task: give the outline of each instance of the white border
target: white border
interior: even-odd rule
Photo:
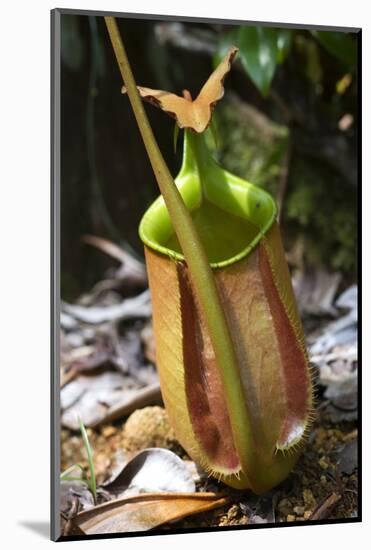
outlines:
[[[277,1],[242,2],[238,0],[219,2],[189,0],[183,3],[160,0],[152,1],[85,0],[57,3],[46,1],[28,2],[24,0],[2,6],[2,30],[0,34],[1,76],[0,126],[2,135],[0,220],[1,226],[1,287],[2,294],[0,320],[1,350],[1,451],[0,455],[1,507],[1,538],[4,543],[9,536],[10,547],[38,548],[52,543],[25,524],[32,523],[48,524],[49,516],[49,269],[50,262],[49,245],[50,164],[49,159],[50,35],[50,9],[57,7],[80,9],[124,11],[205,17],[342,26],[363,27],[363,122],[364,204],[370,203],[370,102],[366,98],[371,98],[369,53],[371,49],[369,32],[370,18],[366,12],[367,2],[354,0],[345,4],[313,0],[309,2]],[[270,548],[285,547],[307,549],[333,547],[337,550],[348,549],[370,533],[367,489],[371,487],[369,462],[370,452],[369,400],[366,389],[371,387],[368,360],[369,345],[365,336],[363,387],[365,407],[363,415],[364,429],[364,524],[321,526],[183,535],[70,543],[91,549],[108,544],[112,547],[147,548],[185,548],[196,543]],[[364,325],[367,329],[371,307],[368,266],[364,263]],[[371,235],[370,216],[364,215],[364,235]]]

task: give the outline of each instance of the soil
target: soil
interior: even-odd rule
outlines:
[[[197,490],[223,492],[229,496],[230,502],[222,508],[194,516],[161,528],[164,531],[184,529],[282,522],[293,523],[317,519],[326,520],[357,517],[358,492],[357,461],[357,422],[342,422],[334,425],[323,401],[320,405],[317,417],[296,467],[285,481],[267,494],[259,497],[248,491],[238,491],[230,488],[212,478],[203,476],[197,485]],[[124,422],[116,422],[94,430],[88,428],[88,434],[94,453],[94,462],[98,485],[108,479],[115,470],[138,451],[150,447],[165,447],[175,452],[183,459],[189,458],[176,440],[174,432],[168,423],[166,412],[162,407],[147,407],[136,411]],[[79,463],[88,468],[84,449],[80,436],[66,429],[62,429],[61,463],[62,471],[72,464]]]

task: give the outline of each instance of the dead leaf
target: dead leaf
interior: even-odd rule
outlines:
[[[120,335],[118,332],[117,326],[113,325],[111,328],[111,338],[116,352],[113,354],[112,361],[118,369],[125,373],[129,373],[135,377],[140,370],[143,364],[141,340],[139,330],[134,327],[134,329],[129,329],[125,331],[124,335]]]
[[[358,446],[357,439],[356,439],[344,446],[338,453],[338,467],[340,471],[349,475],[353,473],[353,471],[357,468],[358,464]]]
[[[341,346],[350,345],[357,342],[357,314],[356,310],[352,310],[350,313],[326,325],[323,335],[316,339],[315,343],[309,347],[312,354],[325,353],[337,346]]]
[[[70,353],[65,355],[63,358],[62,366],[67,370],[81,371],[94,369],[106,363],[110,359],[112,352],[107,346],[103,346],[100,342],[94,346],[84,346],[72,349]]]
[[[216,103],[223,97],[224,93],[223,83],[226,75],[230,70],[232,61],[239,49],[235,47],[231,47],[226,55],[205,83],[196,99],[192,100],[190,94],[186,89],[183,93],[184,97],[165,91],[138,86],[138,90],[142,98],[160,108],[176,119],[177,123],[180,128],[191,128],[198,133],[202,133],[206,129],[210,122],[212,111]],[[126,93],[125,85],[122,89],[122,93]]]
[[[194,461],[190,460],[183,460],[183,464],[185,465],[189,472],[192,478],[195,483],[199,483],[203,480],[207,479],[208,475],[201,467],[201,466],[195,463]]]
[[[78,305],[72,305],[62,301],[62,308],[63,312],[68,314],[78,320],[87,323],[96,324],[121,320],[139,318],[146,318],[150,317],[151,313],[150,295],[148,290],[147,290],[135,297],[125,299],[119,304],[103,307],[86,307]]]
[[[340,295],[335,302],[336,309],[338,307],[337,315],[343,310],[349,310],[335,320],[325,324],[320,330],[316,330],[308,335],[309,353],[311,363],[318,367],[319,373],[318,382],[327,388],[323,397],[330,400],[327,410],[332,422],[349,421],[357,418],[357,387],[358,377],[357,373],[358,359],[357,286],[353,285]]]
[[[195,483],[189,470],[182,460],[174,453],[168,449],[158,448],[148,448],[136,454],[134,458],[129,461],[115,478],[108,483],[104,484],[104,489],[116,496],[123,496],[123,494],[135,494],[146,492],[195,492]]]
[[[63,481],[60,485],[60,510],[65,513],[69,514],[74,505],[75,499],[77,498],[79,505],[80,509],[88,510],[94,507],[94,499],[92,494],[85,483],[77,481]]]
[[[80,502],[78,496],[73,496],[69,507],[68,511],[63,511],[62,506],[60,516],[61,526],[61,532],[63,536],[69,536],[74,534],[79,535],[83,535],[83,533],[78,527],[74,527],[72,519],[75,517],[80,509]]]
[[[357,410],[357,390],[358,386],[357,381],[357,371],[344,374],[346,375],[338,378],[339,379],[332,378],[326,389],[324,396],[331,401],[334,406],[346,412]]]
[[[62,328],[66,330],[70,330],[77,329],[78,327],[78,323],[76,319],[75,319],[71,316],[67,314],[62,312],[60,315],[60,324]]]
[[[358,298],[358,289],[357,285],[352,285],[345,290],[337,299],[335,303],[336,307],[341,308],[348,309],[352,310],[357,308]]]
[[[93,376],[81,375],[62,388],[61,395],[62,421],[63,425],[73,430],[78,430],[80,426],[77,419],[80,415],[85,426],[89,426],[95,422],[105,417],[108,410],[116,404],[122,402],[123,399],[128,400],[136,393],[137,389],[132,382],[119,373],[108,371]]]
[[[337,316],[337,311],[333,304],[335,295],[339,286],[341,279],[341,274],[337,272],[330,273],[322,269],[308,269],[298,271],[293,278],[293,285],[295,293],[301,313],[313,315],[328,315]]]
[[[228,498],[220,494],[212,493],[148,493],[107,502],[92,509],[79,513],[73,521],[85,534],[101,534],[146,531],[169,522],[177,520],[222,506],[228,502]]]
[[[131,412],[140,406],[146,406],[159,401],[161,397],[159,382],[155,380],[149,387],[141,388],[130,378],[124,376],[119,372],[106,371],[93,376],[81,375],[64,386],[61,391],[62,425],[73,430],[79,430],[78,416],[80,416],[85,426],[90,427],[96,427],[107,421],[111,421]]]
[[[329,420],[334,424],[338,424],[341,422],[352,422],[357,420],[358,416],[358,410],[357,408],[350,410],[345,410],[338,408],[331,403],[329,403],[326,408],[326,412],[327,412],[329,416]]]

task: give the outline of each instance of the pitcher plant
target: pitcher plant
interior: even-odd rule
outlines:
[[[238,50],[232,46],[194,100],[186,89],[181,97],[169,92],[136,86],[114,17],[106,17],[106,23],[125,85],[122,91],[129,96],[161,193],[143,216],[139,230],[144,247],[152,300],[156,359],[164,404],[179,441],[191,458],[208,472],[232,487],[251,490],[260,495],[285,479],[295,464],[313,417],[313,387],[304,337],[278,226],[276,203],[266,191],[226,171],[213,159],[205,140],[205,131],[210,124],[214,106],[224,95],[223,83]],[[149,101],[175,118],[179,127],[185,129],[182,167],[174,182],[161,155],[145,114],[141,98]]]

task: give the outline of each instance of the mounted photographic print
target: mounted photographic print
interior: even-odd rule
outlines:
[[[358,331],[358,185],[360,29],[340,29],[273,23],[90,12],[57,9],[52,12],[52,203],[53,213],[52,518],[53,540],[67,540],[259,528],[362,520],[358,495]]]

